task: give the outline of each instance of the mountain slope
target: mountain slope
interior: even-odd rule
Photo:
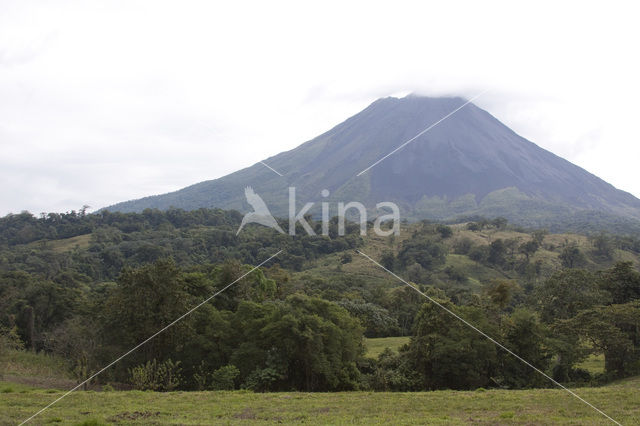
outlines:
[[[216,207],[248,211],[243,192],[245,186],[252,186],[265,200],[275,215],[288,215],[288,186],[296,186],[298,206],[307,201],[324,201],[319,192],[327,188],[331,193],[327,201],[363,201],[371,210],[380,201],[394,201],[400,206],[402,217],[444,219],[465,215],[504,216],[515,222],[527,225],[551,225],[568,221],[577,213],[596,212],[606,220],[640,220],[640,200],[565,160],[519,136],[488,113],[471,103],[362,175],[357,174],[465,102],[462,98],[433,98],[409,96],[401,99],[391,98],[379,99],[361,112],[316,138],[294,149],[266,159],[265,163],[282,173],[283,178],[259,163],[216,180],[202,182],[172,193],[120,203],[107,208],[113,211],[140,211],[146,208],[184,208]]]

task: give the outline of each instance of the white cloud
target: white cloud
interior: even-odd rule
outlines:
[[[311,6],[301,2],[212,3],[208,2],[94,2],[42,3],[36,8],[20,1],[3,3],[0,16],[0,214],[28,209],[33,212],[77,209],[86,203],[98,208],[119,201],[167,191],[223,175],[300,144],[347,118],[380,96],[413,91],[432,95],[455,94],[469,97],[489,87],[492,91],[475,102],[526,138],[574,162],[624,190],[640,195],[640,182],[634,173],[640,148],[635,127],[640,69],[634,46],[640,35],[632,5],[602,8],[588,3],[455,2],[446,4],[415,2],[326,2]]]

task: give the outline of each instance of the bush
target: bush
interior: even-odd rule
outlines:
[[[226,365],[214,371],[211,375],[211,390],[231,390],[235,389],[235,384],[237,379],[240,374],[238,368],[233,365]]]
[[[379,356],[377,361],[373,361],[370,367],[371,372],[363,376],[362,384],[364,388],[377,391],[406,391],[411,390],[412,384],[410,375],[411,371],[407,372],[403,363],[405,361],[402,356],[397,354],[387,347]]]
[[[341,263],[344,264],[352,262],[352,258],[351,254],[347,253],[346,253],[341,256]]]
[[[386,268],[390,270],[393,270],[395,266],[395,259],[394,253],[388,250],[385,250],[382,254],[380,261],[380,264]]]
[[[7,351],[12,350],[20,350],[25,348],[21,340],[15,327],[10,329],[0,326],[0,356],[4,355]]]
[[[445,246],[435,241],[417,236],[403,242],[402,246],[398,255],[398,259],[404,268],[416,263],[426,270],[431,270],[440,265],[444,264],[447,252]]]
[[[262,392],[269,390],[274,384],[283,379],[283,374],[274,368],[268,367],[262,369],[258,368],[251,373],[247,378],[244,384],[244,388],[255,391]]]
[[[180,361],[175,363],[170,359],[160,363],[154,359],[145,364],[129,369],[129,380],[135,389],[139,390],[170,391],[175,389],[179,386],[182,379],[181,374]]]
[[[559,257],[562,263],[562,266],[566,268],[572,268],[582,266],[586,260],[584,255],[575,242],[570,244],[565,245],[560,254]]]
[[[451,265],[450,265],[446,267],[444,271],[450,279],[461,283],[466,281],[467,279],[466,275],[460,270],[457,268]]]
[[[2,378],[4,373],[4,357],[6,353],[12,350],[19,350],[23,349],[23,344],[19,337],[15,328],[9,329],[5,327],[0,326],[0,378]]]
[[[471,239],[467,237],[463,237],[456,240],[453,245],[453,249],[455,254],[463,255],[467,255],[473,247],[473,243]]]
[[[397,335],[400,331],[398,324],[397,319],[390,315],[388,310],[375,304],[368,302],[348,300],[343,300],[337,303],[349,312],[353,316],[359,319],[365,328],[365,337],[384,337]]]
[[[451,237],[453,234],[453,232],[450,226],[439,224],[436,228],[437,232],[440,233],[441,237],[444,239]]]
[[[483,263],[487,260],[489,253],[489,248],[486,246],[475,246],[469,251],[468,256],[470,259],[478,263]]]
[[[609,260],[612,259],[615,251],[615,248],[611,237],[603,233],[601,233],[592,238],[593,250],[594,255],[603,259]]]
[[[469,222],[466,227],[468,230],[476,232],[476,231],[480,231],[482,228],[483,227],[479,224],[475,222]]]

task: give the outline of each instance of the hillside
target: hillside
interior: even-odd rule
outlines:
[[[330,190],[328,201],[361,201],[372,210],[379,201],[394,201],[400,206],[402,218],[443,220],[472,215],[492,217],[502,216],[519,225],[549,227],[554,230],[571,229],[576,221],[640,231],[640,200],[519,136],[485,111],[472,104],[466,106],[422,136],[362,175],[357,174],[465,102],[459,98],[432,98],[409,96],[401,99],[389,98],[380,99],[361,112],[323,134],[295,148],[264,160],[270,166],[285,176],[279,176],[260,163],[221,178],[196,184],[175,192],[116,204],[106,208],[112,211],[139,212],[147,208],[167,209],[173,207],[190,210],[202,207],[216,207],[246,211],[243,189],[251,185],[265,200],[275,215],[288,215],[288,186],[296,186],[298,204],[321,200],[320,190]]]
[[[640,254],[634,246],[623,242],[624,238],[609,236],[604,234],[594,237],[573,233],[542,234],[540,246],[528,259],[527,264],[537,264],[538,274],[527,278],[516,269],[518,264],[525,261],[525,255],[520,251],[523,244],[532,241],[534,232],[512,227],[498,228],[489,224],[477,229],[470,225],[476,222],[448,225],[452,232],[450,237],[439,240],[446,252],[443,262],[430,270],[426,282],[453,294],[456,290],[476,292],[480,292],[485,284],[493,280],[511,279],[523,282],[528,279],[532,282],[539,282],[549,277],[555,272],[563,268],[562,254],[567,247],[576,247],[583,255],[578,266],[593,271],[609,267],[618,262],[631,261],[636,269],[640,266]],[[312,277],[326,280],[337,279],[345,275],[357,277],[370,283],[381,283],[390,281],[388,274],[381,270],[373,268],[367,259],[354,254],[349,262],[345,264],[341,260],[343,253],[337,252],[306,263],[303,271],[294,273],[294,277],[307,278]],[[372,234],[366,237],[359,249],[378,260],[386,253],[392,253],[397,257],[403,247],[403,242],[412,238],[441,238],[433,224],[414,223],[403,225],[400,236],[396,238],[380,237]],[[505,256],[512,266],[505,268],[489,262],[485,259],[473,260],[473,248],[489,249],[497,239],[506,243]],[[607,254],[599,254],[597,245],[603,240]]]
[[[123,266],[134,267],[172,255],[182,266],[189,267],[205,262],[218,262],[234,258],[248,264],[256,264],[269,253],[284,249],[277,262],[291,273],[291,281],[305,282],[308,291],[318,291],[321,284],[309,289],[310,283],[317,282],[354,280],[367,282],[369,286],[382,285],[397,285],[384,271],[373,267],[353,250],[357,248],[377,259],[392,253],[396,262],[405,242],[429,240],[442,246],[442,261],[433,264],[418,281],[442,288],[449,292],[462,291],[479,292],[486,283],[498,279],[540,282],[563,268],[562,254],[567,248],[576,247],[580,253],[578,267],[594,271],[608,268],[617,262],[630,261],[637,267],[640,263],[640,238],[602,234],[552,233],[525,229],[499,221],[482,220],[446,225],[424,222],[402,224],[399,237],[381,237],[372,232],[365,237],[356,236],[358,228],[353,225],[347,227],[348,235],[343,238],[310,237],[302,235],[294,239],[274,234],[272,230],[253,224],[236,237],[235,233],[240,221],[239,213],[217,210],[183,211],[173,210],[166,212],[155,211],[142,214],[113,214],[106,212],[95,215],[54,215],[41,220],[25,214],[0,219],[0,270],[39,273],[55,276],[68,263],[86,282],[115,280]],[[490,263],[486,257],[491,246],[498,240],[504,243],[503,264]],[[522,245],[538,238],[537,248],[527,257],[522,251]],[[525,264],[538,266],[534,277],[520,268]],[[444,238],[438,229],[443,226],[451,231]],[[320,224],[312,221],[312,226],[317,228]]]

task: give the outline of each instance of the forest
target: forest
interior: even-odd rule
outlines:
[[[640,240],[634,236],[558,234],[512,226],[504,219],[470,218],[459,223],[403,222],[400,237],[361,237],[359,225],[348,224],[346,236],[337,236],[337,218],[331,221],[330,236],[283,235],[255,224],[235,236],[242,217],[237,211],[209,210],[146,210],[141,213],[75,212],[34,216],[27,212],[0,218],[0,351],[26,351],[60,356],[79,383],[229,284],[234,284],[90,382],[115,388],[164,391],[179,390],[328,391],[361,390],[383,391],[462,390],[485,388],[518,389],[553,386],[551,382],[359,254],[368,253],[383,265],[559,382],[567,384],[598,385],[640,373]],[[365,356],[366,338],[408,336],[409,341],[397,350],[386,349],[375,358]],[[579,366],[593,354],[605,356],[605,371],[597,375]],[[253,267],[281,250],[279,255],[259,269]],[[321,223],[308,219],[319,231]]]

